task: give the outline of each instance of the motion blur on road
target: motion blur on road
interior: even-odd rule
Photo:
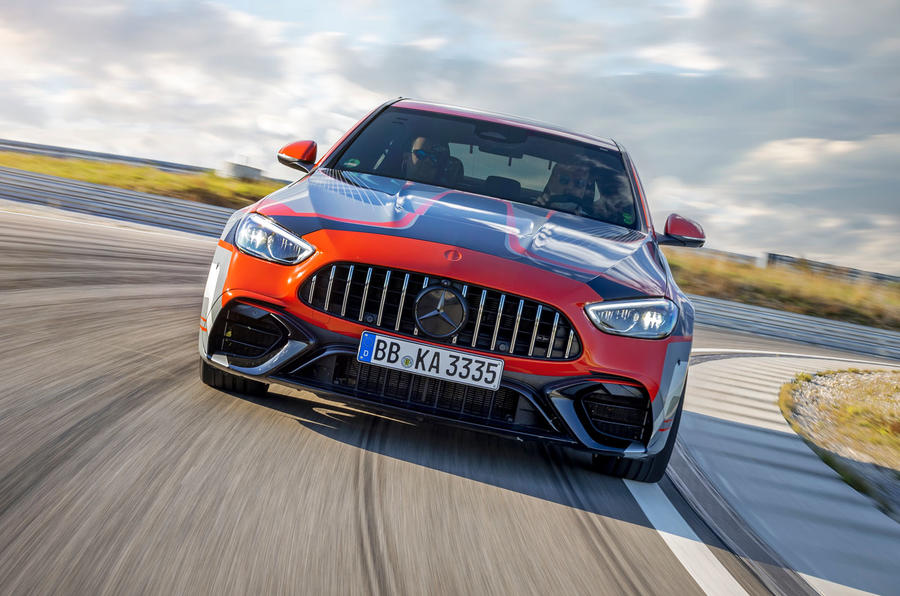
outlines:
[[[594,473],[580,454],[443,427],[396,421],[332,404],[314,395],[276,388],[266,397],[254,399],[217,392],[201,384],[197,375],[195,318],[214,241],[210,238],[5,202],[0,219],[3,255],[0,348],[7,369],[0,405],[0,585],[9,593],[269,593],[273,592],[344,593],[641,593],[710,591],[710,578],[689,572],[669,543],[687,534],[728,577],[728,588],[763,594],[767,588],[690,509],[668,478],[660,484],[660,497],[676,510],[673,528],[660,523],[653,505],[636,502],[633,485]],[[803,346],[703,327],[697,331],[697,347],[797,352]]]
[[[699,593],[698,586],[665,544],[622,481],[596,475],[578,455],[444,427],[408,424],[335,406],[311,394],[278,389],[260,400],[219,393],[201,384],[197,375],[196,316],[214,240],[97,220],[76,220],[48,211],[2,212],[2,353],[7,369],[0,405],[0,586],[12,593],[399,593],[654,593],[663,584],[677,593]],[[751,592],[763,589],[715,540],[714,551]]]

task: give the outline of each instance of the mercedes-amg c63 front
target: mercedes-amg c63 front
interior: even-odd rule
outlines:
[[[662,234],[654,230],[639,178],[626,150],[614,142],[516,118],[408,99],[385,103],[364,118],[317,163],[315,142],[289,144],[278,153],[279,160],[306,173],[301,179],[231,216],[218,243],[204,294],[199,342],[202,379],[214,388],[260,394],[271,382],[301,388],[377,410],[441,420],[473,428],[589,450],[601,472],[638,480],[657,481],[664,473],[678,428],[692,338],[693,308],[672,278],[659,244],[701,245],[704,233],[694,222],[672,215]]]

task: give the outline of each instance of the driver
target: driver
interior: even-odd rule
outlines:
[[[536,205],[554,208],[558,206],[578,214],[591,214],[593,210],[593,184],[590,178],[590,168],[586,166],[558,163],[554,167],[543,192],[535,201]],[[564,204],[572,205],[570,208],[565,208]]]
[[[419,136],[413,140],[409,153],[404,155],[403,166],[403,171],[407,178],[425,183],[445,185],[455,183],[462,174],[461,162],[450,155],[448,144],[429,137]]]

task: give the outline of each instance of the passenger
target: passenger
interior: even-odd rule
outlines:
[[[542,194],[535,200],[535,204],[547,207],[589,216],[593,215],[594,184],[590,177],[590,168],[586,166],[558,163],[554,167]]]
[[[599,194],[593,205],[594,218],[626,227],[633,227],[636,220],[635,204],[629,189],[627,179],[623,176],[616,176],[597,181]]]

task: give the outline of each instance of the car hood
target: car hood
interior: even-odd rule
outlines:
[[[584,282],[596,290],[600,297],[608,299],[666,295],[667,277],[654,255],[655,246],[646,234],[607,223],[539,207],[387,177],[320,168],[308,176],[268,196],[257,205],[256,211],[271,218],[299,236],[323,229],[353,230],[429,241],[477,251],[521,262]]]

